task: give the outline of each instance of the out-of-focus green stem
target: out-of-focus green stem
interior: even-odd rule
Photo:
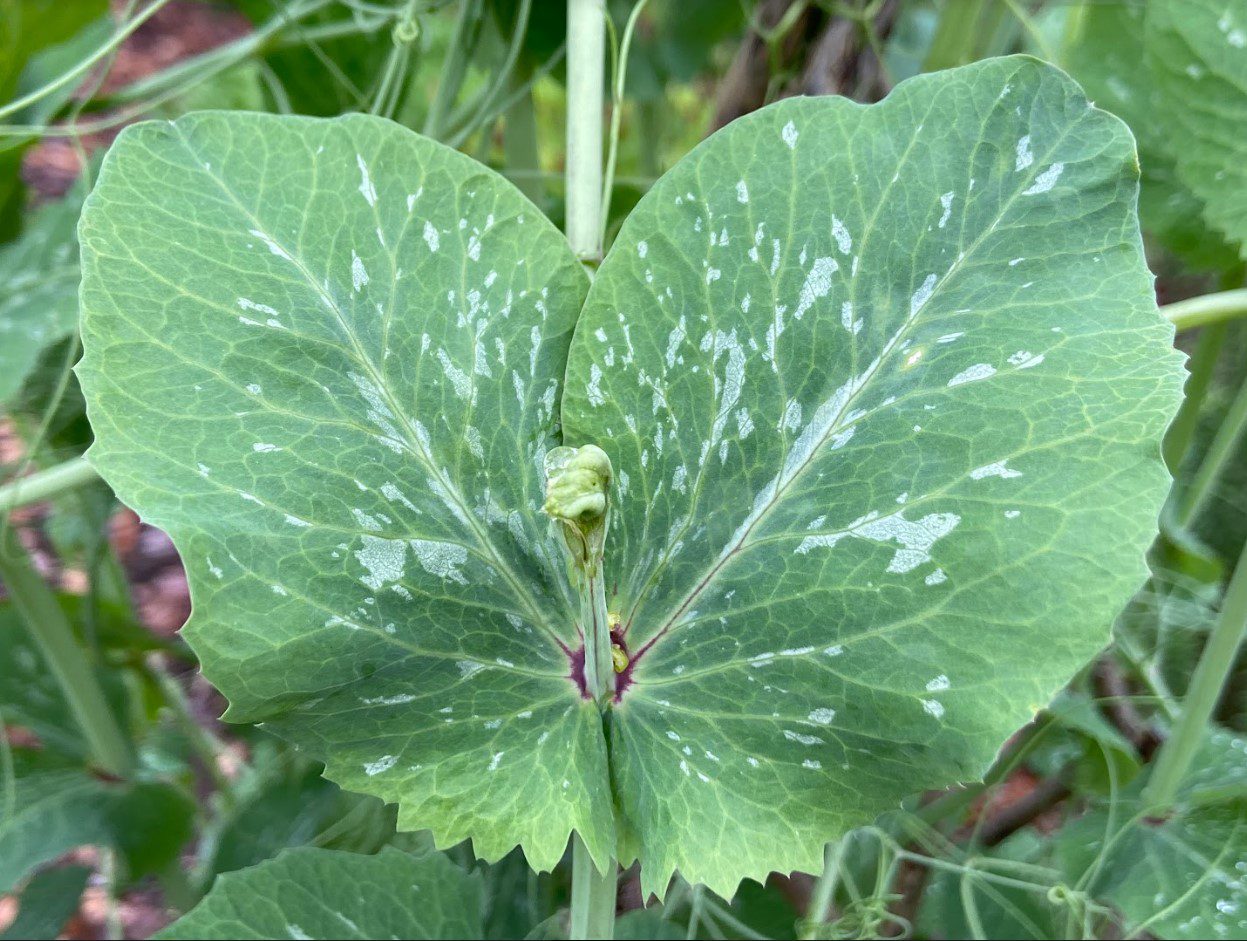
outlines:
[[[1222,608],[1197,665],[1172,734],[1162,746],[1143,797],[1151,813],[1164,814],[1172,808],[1182,781],[1189,770],[1212,716],[1234,662],[1235,654],[1247,631],[1247,547],[1239,559],[1222,603]]]
[[[924,73],[955,67],[970,62],[973,57],[975,39],[979,36],[978,23],[985,6],[985,0],[946,0],[944,4],[932,42],[922,66]]]
[[[603,91],[605,60],[605,0],[568,0],[567,68],[568,73],[566,165],[566,233],[573,251],[582,261],[597,262],[601,256],[601,244],[603,117]]]
[[[64,613],[54,595],[34,568],[14,529],[5,522],[0,537],[0,577],[40,651],[56,679],[97,763],[107,771],[119,777],[128,777],[134,762],[133,752]]]
[[[1166,305],[1161,308],[1162,313],[1174,324],[1178,332],[1225,321],[1239,317],[1247,316],[1247,289],[1234,289],[1200,296]]]
[[[1234,450],[1237,442],[1247,428],[1247,381],[1244,381],[1218,429],[1209,448],[1189,485],[1178,500],[1175,516],[1178,525],[1184,527],[1190,525],[1204,509],[1214,493],[1214,485],[1234,457]]]
[[[1179,410],[1165,436],[1163,444],[1163,454],[1167,465],[1172,473],[1177,473],[1188,450],[1198,424],[1200,409],[1206,396],[1228,328],[1225,321],[1207,326],[1201,334],[1197,345],[1190,359],[1189,376],[1185,386],[1185,395]]]
[[[613,859],[606,875],[601,873],[596,868],[586,846],[578,834],[573,834],[573,869],[571,911],[569,937],[574,941],[585,941],[590,938],[596,941],[609,941],[613,938],[616,903],[617,879]]]
[[[83,485],[98,479],[98,474],[84,457],[78,457],[36,473],[20,478],[0,487],[0,514],[6,513],[12,509],[53,497],[63,492]]]

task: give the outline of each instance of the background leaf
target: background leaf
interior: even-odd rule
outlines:
[[[389,846],[374,857],[312,848],[288,850],[259,866],[221,876],[207,897],[194,909],[155,937],[165,939],[238,939],[291,938],[314,939],[427,938],[475,938],[481,936],[481,882],[479,876],[467,874],[439,853],[416,859]]]

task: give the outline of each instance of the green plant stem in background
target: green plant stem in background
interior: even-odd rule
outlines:
[[[50,498],[98,479],[98,474],[84,457],[77,457],[39,472],[20,478],[0,487],[0,515],[18,507]]]
[[[1196,472],[1178,501],[1175,516],[1178,525],[1184,527],[1189,526],[1205,508],[1215,491],[1215,484],[1234,457],[1235,444],[1247,429],[1247,381],[1245,381],[1230,406]]]
[[[985,6],[984,0],[946,0],[930,48],[922,66],[922,71],[929,72],[955,67],[973,61],[975,39],[981,34],[978,23]]]
[[[605,53],[605,9],[603,0],[568,0],[568,75],[566,165],[566,235],[576,256],[586,262],[597,263],[601,258],[601,231],[603,166],[603,92]]]
[[[1247,548],[1245,548],[1237,564],[1224,598],[1220,612],[1193,675],[1176,726],[1161,749],[1144,796],[1145,803],[1153,814],[1162,814],[1172,809],[1180,784],[1187,773],[1202,741],[1234,662],[1235,654],[1247,630]]]
[[[613,860],[606,875],[597,870],[587,849],[578,834],[573,834],[572,877],[572,895],[569,937],[575,941],[583,939],[598,939],[606,941],[613,938],[616,901],[617,878]]]
[[[529,199],[540,206],[544,201],[546,189],[540,174],[538,133],[531,89],[526,86],[532,77],[532,70],[522,64],[511,77],[512,93],[519,95],[505,114],[504,139],[505,159],[508,170],[533,171],[514,178],[514,182]]]
[[[457,97],[465,77],[471,52],[479,33],[483,13],[481,0],[461,0],[460,6],[436,92],[423,126],[423,133],[438,140],[444,131],[453,103]]]
[[[628,56],[636,24],[648,0],[637,0],[628,18],[614,63],[614,73],[612,77],[612,96],[608,154],[606,164],[601,201],[601,230],[599,234],[599,245],[605,245],[605,232],[609,217],[618,151],[618,144],[623,111],[624,90],[626,81]]]
[[[105,770],[119,777],[127,777],[133,768],[134,760],[133,752],[65,615],[52,592],[35,569],[16,532],[6,521],[0,534],[0,577],[35,642],[56,679],[97,763]]]
[[[1199,414],[1214,372],[1228,329],[1224,321],[1207,326],[1202,332],[1196,347],[1188,363],[1189,375],[1185,388],[1185,396],[1178,413],[1166,434],[1163,444],[1164,458],[1171,472],[1177,473],[1192,441],[1199,422]]]
[[[1247,289],[1236,289],[1196,297],[1166,305],[1161,308],[1163,314],[1173,323],[1179,332],[1225,321],[1239,317],[1247,316]]]

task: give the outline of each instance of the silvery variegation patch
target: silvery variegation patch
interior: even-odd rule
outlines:
[[[820,866],[822,843],[920,789],[978,777],[1003,741],[1106,641],[1109,622],[1145,574],[1143,557],[1167,483],[1157,442],[1179,398],[1180,359],[1153,301],[1134,210],[1137,170],[1130,134],[1052,67],[1015,57],[911,80],[875,107],[833,98],[783,100],[716,133],[652,188],[627,221],[591,288],[561,235],[511,185],[470,159],[377,118],[333,120],[209,113],[127,129],[111,152],[83,217],[84,386],[98,440],[90,456],[123,499],[173,534],[189,569],[196,611],[186,633],[237,719],[258,721],[326,760],[329,778],[400,804],[400,823],[495,859],[519,842],[536,868],[553,866],[575,828],[597,861],[641,859],[645,891],[661,893],[673,871],[729,895],[741,877]],[[561,445],[598,444],[610,459],[610,520],[603,551],[614,690],[601,712],[584,688],[581,602],[542,504],[546,453]]]

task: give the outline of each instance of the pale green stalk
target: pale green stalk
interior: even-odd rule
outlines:
[[[1239,559],[1223,600],[1221,609],[1190,682],[1177,723],[1161,748],[1144,795],[1145,806],[1154,814],[1164,814],[1173,808],[1181,782],[1187,773],[1202,742],[1234,662],[1236,653],[1247,631],[1247,547]]]
[[[573,252],[584,262],[597,262],[601,258],[603,97],[606,28],[604,0],[568,0],[567,67],[566,234]],[[608,941],[614,937],[617,867],[614,859],[608,860],[605,874],[598,871],[579,834],[573,834],[572,889],[569,936],[574,941],[593,939]],[[581,591],[588,596],[589,617],[584,627],[586,647],[585,683],[600,687],[593,695],[601,703],[602,669],[611,671],[609,629],[607,623],[599,557],[591,562]],[[613,688],[613,673],[607,675]]]
[[[58,684],[96,762],[109,773],[125,779],[135,764],[133,752],[73,631],[68,619],[50,590],[32,564],[14,529],[7,520],[0,524],[0,578]]]
[[[1161,308],[1162,313],[1173,323],[1179,332],[1240,317],[1247,316],[1247,289],[1234,289],[1200,296],[1166,305]]]

